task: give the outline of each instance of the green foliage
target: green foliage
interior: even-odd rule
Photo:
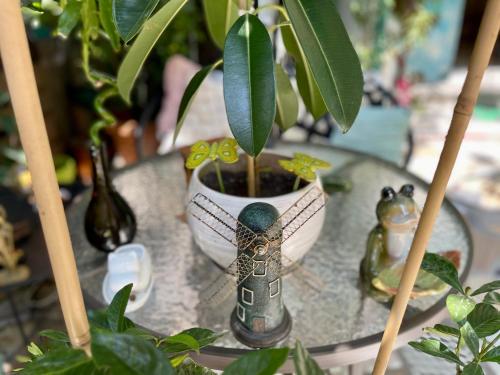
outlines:
[[[238,17],[238,7],[235,0],[202,0],[207,27],[210,35],[215,44],[221,49],[223,50],[225,38],[227,33]]]
[[[305,0],[285,0],[284,3],[298,39],[305,53],[311,69],[326,106],[341,128],[345,133],[349,130],[358,113],[363,93],[363,78],[360,63],[334,4],[331,0],[316,0],[312,2]]]
[[[271,375],[275,373],[287,359],[289,350],[288,348],[281,348],[277,349],[262,349],[257,351],[253,351],[241,357],[226,367],[223,374],[226,375],[240,375],[244,374],[263,375]]]
[[[429,333],[439,336],[451,336],[456,338],[456,346],[453,351],[443,343],[435,339],[422,339],[408,344],[418,350],[433,356],[442,358],[457,364],[457,374],[479,375],[484,373],[480,362],[500,362],[500,348],[493,346],[500,338],[500,312],[494,307],[496,296],[491,294],[499,288],[500,282],[494,281],[486,284],[471,293],[469,287],[465,288],[459,283],[457,270],[448,260],[436,254],[426,254],[421,268],[438,277],[456,290],[459,294],[450,294],[447,298],[446,303],[451,319],[459,326],[456,328],[440,324],[424,329]],[[459,359],[459,355],[465,344],[474,357],[470,363],[462,363]],[[477,301],[472,297],[487,293],[484,298],[488,303]],[[491,340],[487,338],[494,336]]]
[[[302,345],[300,341],[297,340],[294,350],[294,360],[295,370],[297,375],[321,375],[325,373],[320,369],[318,364],[313,360],[307,351]]]
[[[64,37],[68,37],[71,32],[76,26],[80,20],[80,14],[82,2],[77,0],[69,0],[58,20],[58,29],[57,27],[58,34]]]
[[[170,0],[151,17],[145,22],[143,27],[122,62],[119,68],[117,78],[117,85],[119,93],[126,102],[130,103],[130,93],[136,79],[146,59],[163,32],[168,26],[179,12],[187,3],[188,0]]]
[[[106,311],[106,317],[109,329],[114,332],[123,332],[126,328],[125,318],[124,314],[127,306],[132,289],[132,284],[128,284],[121,289],[118,293],[116,293]]]
[[[129,42],[139,31],[142,26],[151,14],[158,4],[160,0],[112,0],[112,12],[113,20],[120,36],[125,42]]]
[[[227,34],[223,55],[224,65],[224,73],[223,80],[224,96],[228,121],[232,132],[240,147],[248,154],[255,157],[263,150],[268,138],[274,121],[276,108],[274,66],[272,44],[268,33],[265,27],[257,17],[248,13],[243,15],[236,21]]]
[[[275,121],[283,132],[294,126],[297,121],[299,107],[299,103],[295,92],[288,76],[280,64],[276,64],[275,68],[276,80],[276,116]]]

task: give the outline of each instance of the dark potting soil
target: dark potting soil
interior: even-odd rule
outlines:
[[[271,172],[260,172],[260,197],[271,197],[286,194],[292,191],[296,176],[291,174]],[[245,171],[238,172],[221,171],[225,188],[226,194],[244,197],[248,196],[247,191],[247,176]],[[207,186],[213,190],[220,191],[219,186],[215,172],[209,172],[202,178],[202,182]],[[299,189],[307,185],[307,183],[302,179],[299,185]]]

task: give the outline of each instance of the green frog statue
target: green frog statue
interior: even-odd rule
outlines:
[[[414,186],[410,184],[404,184],[397,193],[392,187],[384,187],[381,192],[381,197],[376,207],[376,212],[378,223],[371,231],[368,237],[365,257],[361,263],[361,278],[364,286],[370,296],[381,302],[387,302],[396,294],[406,258],[409,252],[420,216],[420,209],[413,198],[414,192]],[[445,289],[446,285],[433,276],[421,270],[412,293],[412,298],[439,293]],[[456,264],[460,252],[452,251],[442,254]]]

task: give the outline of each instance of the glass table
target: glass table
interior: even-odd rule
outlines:
[[[316,294],[305,302],[292,281],[293,274],[284,277],[284,301],[293,318],[293,327],[289,338],[279,345],[293,346],[296,339],[300,339],[323,368],[353,364],[375,357],[391,306],[378,303],[364,295],[359,282],[359,264],[364,254],[367,235],[376,223],[375,207],[383,187],[389,185],[397,189],[404,183],[415,184],[415,198],[422,208],[428,187],[426,183],[402,169],[386,162],[363,154],[329,146],[287,143],[278,143],[273,150],[288,155],[300,151],[330,162],[337,174],[351,181],[353,185],[351,192],[333,194],[327,204],[325,224],[321,236],[311,251],[304,258],[302,265],[322,278],[326,285],[320,294]],[[122,170],[114,176],[114,184],[131,205],[137,217],[138,230],[135,242],[143,243],[152,255],[154,285],[152,293],[144,307],[128,316],[138,324],[159,334],[172,334],[194,326],[209,328],[216,331],[229,331],[216,344],[203,350],[195,359],[201,363],[214,369],[221,369],[248,349],[234,338],[229,327],[230,314],[235,305],[236,296],[230,297],[215,309],[200,303],[205,286],[222,272],[193,242],[189,229],[182,219],[185,208],[186,182],[182,157],[178,152],[150,159]],[[67,212],[82,288],[91,307],[103,306],[102,283],[106,270],[106,255],[94,249],[86,240],[83,228],[84,213],[90,197],[89,189],[77,199]],[[472,248],[471,236],[461,216],[448,200],[444,201],[429,246],[429,251],[459,250],[461,254],[460,276],[463,280],[467,275],[471,264]],[[411,301],[398,337],[397,346],[403,345],[421,334],[421,327],[439,322],[445,314],[444,294]],[[290,359],[281,370],[291,372],[293,364]]]

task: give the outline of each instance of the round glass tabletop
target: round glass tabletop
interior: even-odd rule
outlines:
[[[321,293],[304,300],[304,291],[297,289],[293,274],[285,276],[283,283],[284,301],[293,318],[293,326],[290,337],[280,345],[294,346],[295,339],[300,339],[324,368],[358,362],[374,356],[389,313],[390,306],[378,303],[364,295],[359,284],[359,265],[364,254],[368,233],[376,223],[375,207],[384,186],[398,188],[407,182],[415,185],[415,200],[423,207],[428,185],[413,175],[391,164],[366,155],[333,147],[305,144],[279,143],[274,150],[288,156],[299,150],[330,162],[337,174],[351,181],[353,186],[349,193],[336,193],[331,196],[326,208],[326,219],[320,238],[303,260],[303,265],[322,279],[326,285]],[[153,260],[154,286],[150,297],[141,309],[128,315],[135,323],[160,334],[171,334],[195,326],[229,332],[216,345],[203,351],[197,359],[211,368],[221,368],[246,348],[234,338],[229,328],[230,314],[235,305],[236,294],[214,309],[200,303],[205,286],[222,272],[193,242],[188,226],[180,219],[185,211],[186,184],[182,158],[177,152],[145,161],[119,172],[114,178],[114,184],[130,204],[137,216],[138,230],[134,242],[142,243],[150,252]],[[102,283],[106,270],[106,255],[94,249],[86,240],[83,228],[84,213],[90,197],[90,191],[86,191],[68,210],[67,214],[82,287],[86,296],[95,304],[103,306]],[[461,216],[449,201],[445,200],[435,226],[428,251],[460,250],[461,254],[460,275],[462,279],[467,276],[472,256],[471,236]],[[410,302],[400,334],[406,341],[420,334],[420,327],[437,319],[444,306],[444,295],[416,299]]]

